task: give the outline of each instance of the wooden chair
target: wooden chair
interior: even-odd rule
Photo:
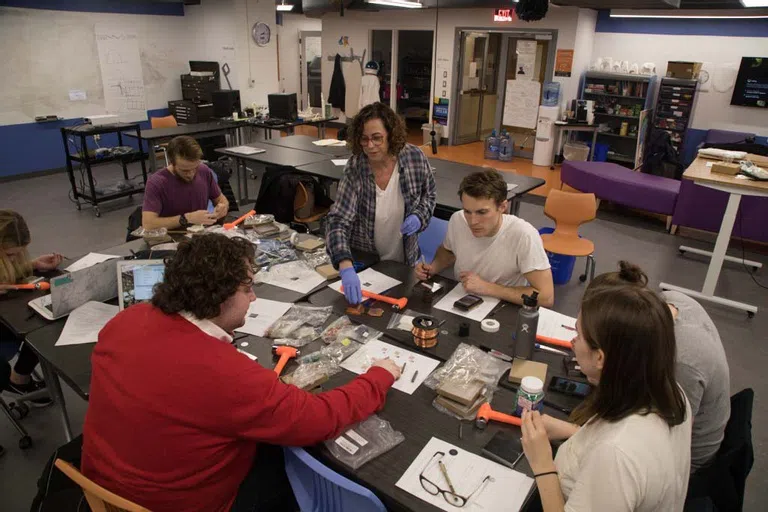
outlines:
[[[173,115],[162,117],[150,117],[151,129],[162,128],[178,127],[178,123]],[[157,153],[161,153],[166,162],[166,166],[168,166],[167,149],[167,142],[162,144],[158,144],[154,146],[155,158],[157,158]]]
[[[325,207],[318,207],[313,204],[309,205],[307,204],[310,200],[309,192],[303,183],[300,180],[296,188],[296,193],[294,201],[294,222],[305,226],[308,232],[311,232],[310,224],[314,222],[320,222],[328,213],[330,209]]]
[[[69,463],[60,459],[56,459],[55,466],[74,482],[81,487],[92,512],[150,512],[148,509],[122,498],[100,486],[86,477],[77,469]]]
[[[581,282],[585,282],[588,275],[591,282],[595,274],[594,242],[579,236],[578,231],[580,225],[595,219],[597,208],[596,198],[594,194],[565,192],[557,189],[551,189],[546,200],[544,210],[545,215],[555,221],[555,231],[550,234],[541,234],[545,250],[557,254],[587,258],[585,272],[579,278]]]

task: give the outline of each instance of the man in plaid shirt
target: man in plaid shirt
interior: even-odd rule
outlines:
[[[349,130],[349,141],[353,154],[348,162],[338,189],[336,200],[328,216],[326,235],[328,252],[335,268],[339,268],[348,302],[355,304],[362,300],[360,283],[352,265],[352,249],[378,253],[381,259],[400,261],[413,267],[419,259],[418,234],[427,227],[435,207],[436,187],[428,159],[418,147],[406,143],[405,125],[401,118],[383,103],[374,103],[363,108],[353,120]]]

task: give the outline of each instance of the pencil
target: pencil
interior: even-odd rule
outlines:
[[[414,383],[417,377],[419,372],[418,373],[418,369],[417,371],[415,371],[411,379],[411,383]]]
[[[442,473],[449,487],[449,488],[453,494],[457,494],[456,493],[455,489],[448,475],[447,470],[443,462],[442,461],[438,461],[439,466]]]

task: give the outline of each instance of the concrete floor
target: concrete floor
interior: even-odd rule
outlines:
[[[763,484],[768,466],[765,456],[768,430],[760,427],[768,422],[768,405],[765,369],[768,361],[768,293],[755,284],[742,266],[727,263],[722,272],[717,291],[722,295],[758,305],[762,309],[754,319],[748,320],[745,314],[730,309],[704,304],[720,331],[730,364],[732,393],[747,387],[755,389],[756,395],[753,416],[753,437],[756,461],[748,482],[744,511],[764,510],[768,497],[768,489]],[[116,200],[102,207],[102,218],[96,218],[88,207],[79,212],[67,198],[69,186],[65,173],[24,180],[0,183],[0,206],[17,210],[25,216],[32,233],[30,252],[34,255],[54,251],[73,257],[91,251],[102,250],[123,242],[128,216],[142,198]],[[700,289],[707,269],[707,260],[696,256],[680,256],[676,248],[682,243],[707,249],[711,244],[665,233],[662,222],[601,210],[597,220],[583,227],[582,234],[596,243],[597,273],[613,270],[620,259],[627,259],[641,265],[650,277],[652,287],[663,281]],[[34,411],[22,421],[34,438],[35,446],[27,451],[18,450],[18,435],[4,417],[0,417],[0,442],[6,449],[6,455],[0,459],[0,493],[3,511],[12,512],[27,510],[36,491],[36,482],[44,465],[56,447],[64,443],[64,437],[53,407]],[[575,316],[583,289],[576,277],[585,264],[579,260],[571,283],[556,288],[556,310]],[[521,206],[521,216],[537,227],[553,225],[544,215],[541,198],[532,198]],[[74,432],[81,432],[86,404],[63,385]],[[98,169],[97,179],[106,184],[119,176],[117,169],[105,166]],[[768,264],[766,255],[747,251],[747,257]],[[768,272],[765,268],[756,274],[763,284],[768,284]],[[740,249],[729,253],[740,256]]]

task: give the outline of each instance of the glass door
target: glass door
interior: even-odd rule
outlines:
[[[537,115],[543,83],[552,79],[552,69],[553,61],[550,52],[555,46],[552,42],[551,34],[515,33],[508,33],[504,36],[502,56],[504,63],[504,71],[500,77],[498,87],[501,92],[497,106],[496,127],[498,133],[503,127],[510,135],[514,144],[514,155],[526,158],[532,158],[535,136],[535,121],[532,127],[524,120],[518,121],[514,118],[504,115],[505,109],[506,94],[511,80],[520,80],[533,81],[539,84],[539,100],[536,104],[536,114],[532,112],[534,120]]]
[[[457,145],[480,140],[489,134],[494,127],[497,101],[497,76],[500,59],[499,53],[502,34],[485,32],[462,31],[460,35],[461,56],[459,64],[460,70],[458,88],[458,101],[456,131],[454,141]]]
[[[322,88],[321,79],[321,65],[322,61],[321,42],[321,32],[309,31],[302,31],[300,34],[301,40],[300,61],[301,83],[301,92],[299,99],[299,103],[302,110],[309,106],[321,108],[321,92]]]
[[[393,30],[371,30],[371,60],[375,61],[379,66],[378,75],[380,79],[380,100],[386,104],[391,105],[392,97],[392,68],[393,61],[392,57],[393,53]]]

